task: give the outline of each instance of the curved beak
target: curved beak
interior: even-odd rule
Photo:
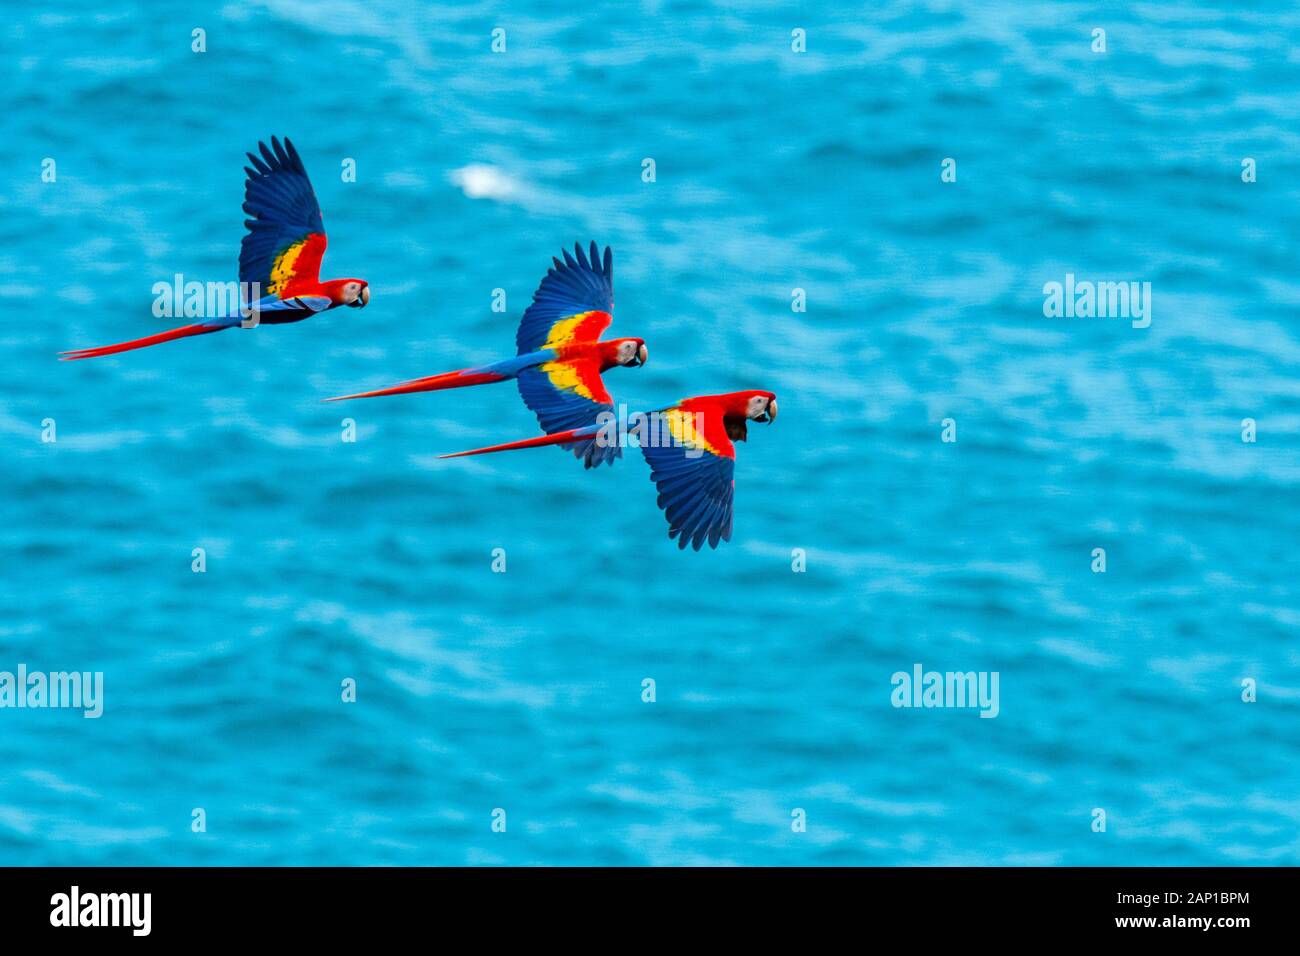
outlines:
[[[774,423],[777,417],[777,403],[775,399],[773,399],[769,402],[768,411],[767,423]]]
[[[364,308],[370,302],[370,292],[368,286],[364,286],[360,291],[357,298],[349,305],[356,308]]]
[[[635,364],[637,366],[644,366],[648,360],[648,352],[647,347],[643,344],[641,344],[637,353],[637,360]]]

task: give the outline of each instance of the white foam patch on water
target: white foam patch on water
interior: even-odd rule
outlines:
[[[470,164],[451,171],[449,177],[452,183],[458,186],[469,199],[489,199],[503,201],[518,197],[523,191],[521,185],[501,169],[485,164]]]

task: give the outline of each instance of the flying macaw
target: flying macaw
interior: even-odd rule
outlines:
[[[748,421],[772,423],[777,417],[777,400],[773,392],[752,390],[682,399],[676,404],[642,416],[629,433],[635,433],[659,493],[657,502],[669,523],[669,539],[676,538],[681,550],[690,542],[697,552],[706,541],[714,549],[721,540],[730,540],[733,520],[735,441],[745,441]],[[604,445],[615,441],[612,421],[540,437],[441,456],[451,458],[569,442],[585,439]]]
[[[246,168],[244,212],[252,218],[246,220],[239,261],[239,277],[242,289],[257,289],[258,300],[242,304],[264,324],[282,324],[303,320],[317,313],[340,306],[365,307],[371,299],[367,281],[350,277],[321,281],[318,274],[327,243],[319,206],[301,159],[292,143],[272,137],[270,147],[259,141],[260,157],[247,153],[252,166]],[[245,316],[238,308],[233,314],[211,317],[204,321],[114,345],[61,352],[63,360],[84,359],[123,352],[191,336],[216,332],[239,325]]]
[[[543,430],[549,434],[594,424],[603,413],[613,413],[613,401],[603,384],[600,374],[616,366],[637,367],[645,364],[649,356],[643,339],[632,337],[600,341],[601,334],[611,325],[613,308],[612,251],[607,246],[602,260],[594,240],[588,254],[576,243],[573,256],[563,251],[564,262],[553,257],[554,265],[543,278],[521,320],[516,336],[517,356],[490,364],[416,379],[387,388],[326,399],[336,401],[437,390],[516,380],[523,402],[535,413]],[[589,468],[621,457],[621,448],[585,439],[561,443]]]

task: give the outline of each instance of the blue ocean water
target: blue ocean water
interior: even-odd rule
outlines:
[[[1300,860],[1300,595],[1294,551],[1300,535],[1300,279],[1300,14],[1219,4],[705,4],[696,0],[603,6],[275,0],[213,7],[136,3],[6,11],[0,155],[0,262],[6,386],[0,394],[0,669],[103,671],[105,713],[0,708],[0,864],[1278,864]],[[616,333],[646,337],[650,364],[606,377],[617,400],[646,409],[686,395],[763,387],[780,396],[781,418],[738,448],[735,538],[716,552],[683,553],[670,541],[639,455],[590,474],[555,449],[448,462],[437,454],[534,434],[536,424],[509,385],[328,406],[320,398],[509,356],[518,317],[553,253],[592,238],[615,249]],[[292,136],[312,176],[330,236],[324,274],[369,279],[370,308],[64,365],[57,351],[151,334],[154,282],[235,279],[244,151],[271,134]],[[999,673],[999,711],[894,708],[892,674],[926,669]],[[1151,282],[1150,320],[1045,317],[1043,287],[1066,278]]]

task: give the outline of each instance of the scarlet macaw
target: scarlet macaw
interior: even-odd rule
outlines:
[[[271,148],[259,141],[260,158],[248,152],[252,168],[246,166],[244,212],[253,218],[244,221],[248,231],[242,241],[239,264],[240,286],[259,289],[259,300],[243,304],[251,312],[257,312],[260,323],[281,324],[303,320],[317,313],[340,306],[365,307],[371,296],[365,279],[348,278],[320,281],[319,271],[327,240],[318,203],[302,162],[292,142],[271,137]],[[220,331],[240,324],[245,316],[237,309],[234,314],[213,317],[201,322],[114,345],[61,352],[63,360],[84,359],[123,352],[191,336]]]
[[[658,502],[669,524],[669,539],[676,538],[682,550],[689,541],[697,552],[705,541],[714,549],[720,540],[730,540],[733,520],[735,441],[745,441],[748,421],[772,423],[777,417],[776,394],[766,391],[742,391],[725,394],[691,397],[644,417],[633,429],[659,493]],[[612,422],[606,420],[602,423],[543,436],[439,457],[449,458],[571,442],[582,438],[606,445],[611,441]]]
[[[602,262],[596,242],[592,241],[589,255],[576,243],[573,257],[565,250],[563,262],[553,257],[554,265],[543,278],[521,320],[516,336],[517,356],[491,364],[416,379],[387,388],[328,399],[334,401],[448,389],[516,379],[523,402],[536,414],[542,429],[548,433],[577,429],[595,422],[602,413],[613,413],[613,400],[604,387],[600,374],[616,366],[638,367],[649,359],[644,339],[631,337],[600,341],[600,335],[611,325],[613,308],[612,251],[606,246]],[[562,443],[590,468],[621,456],[618,445],[602,445],[590,439]]]

